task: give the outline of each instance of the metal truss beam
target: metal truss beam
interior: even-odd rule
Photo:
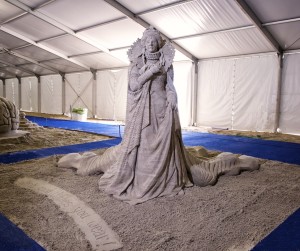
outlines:
[[[281,54],[283,50],[279,44],[268,30],[264,27],[259,19],[253,11],[244,0],[234,0],[239,8],[243,11],[246,16],[252,21],[255,26],[261,33],[272,46],[277,53]]]
[[[0,63],[2,63],[6,65],[14,68],[23,72],[25,72],[31,75],[35,75],[37,74],[33,72],[28,70],[16,65],[0,60]],[[17,73],[16,76],[18,76]]]
[[[142,26],[146,28],[150,26],[150,24],[148,23],[140,17],[135,14],[116,1],[110,0],[103,0],[107,3],[125,15],[129,18]],[[179,45],[175,42],[172,41],[172,40],[162,33],[161,32],[162,37],[168,41],[172,43],[175,48],[182,53],[187,57],[193,61],[196,62],[199,60],[196,57],[186,50]]]
[[[69,57],[57,51],[52,49],[47,46],[40,43],[38,43],[20,34],[6,27],[1,26],[0,29],[1,30],[7,33],[20,39],[25,41],[30,44],[36,46],[57,56],[73,63],[85,69],[89,70],[91,68],[86,65],[79,62],[74,59],[67,58]]]

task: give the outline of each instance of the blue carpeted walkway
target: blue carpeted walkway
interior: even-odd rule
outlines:
[[[222,135],[213,134],[209,133],[203,133],[182,131],[183,139],[185,145],[190,146],[202,146],[210,150],[215,150],[247,155],[255,157],[260,158],[284,162],[294,164],[300,165],[300,144],[295,143],[266,140],[245,137]]]
[[[57,147],[47,148],[35,150],[30,150],[18,152],[9,153],[5,154],[0,154],[0,163],[4,163],[6,164],[33,159],[47,157],[53,155],[65,154],[75,152],[81,152],[93,150],[102,148],[106,148],[119,144],[121,141],[120,137],[115,139],[87,143],[81,144],[72,145]]]
[[[253,251],[299,251],[300,249],[300,208],[290,216],[280,225],[274,230],[265,238],[256,245],[252,250]]]
[[[16,226],[5,217],[1,214],[0,215],[0,250],[3,251],[45,251],[45,249],[43,248],[33,240],[26,235],[21,229]]]
[[[263,140],[251,138],[203,133],[183,131],[183,140],[185,145],[190,146],[197,146],[201,145],[210,150],[225,151],[252,156],[260,158],[280,161],[300,165],[300,144]],[[28,116],[26,117],[42,126],[82,131],[117,137],[116,139],[89,143],[35,150],[4,154],[0,154],[0,163],[10,163],[37,158],[45,157],[57,154],[66,154],[72,152],[80,152],[112,146],[121,143],[121,126],[115,125],[107,125],[96,123],[83,122],[34,117]],[[256,246],[252,251],[268,250],[276,251],[287,250],[292,251],[300,250],[300,208],[282,224]],[[19,229],[0,214],[0,250],[6,251],[23,250],[33,251],[38,250],[44,250],[40,246],[28,237]],[[28,245],[26,248],[22,247]]]
[[[120,137],[124,127],[120,125],[113,125],[97,123],[89,122],[83,122],[71,120],[54,119],[50,118],[46,118],[31,116],[26,116],[26,118],[33,122],[34,122],[41,126],[59,128],[63,129],[81,131],[93,133],[97,134],[101,134],[113,137]]]
[[[184,144],[188,146],[202,146],[210,150],[224,151],[247,155],[259,158],[273,160],[300,165],[300,144],[285,142],[274,141],[243,137],[194,132],[188,131],[184,131],[182,132]],[[118,125],[111,125],[96,123],[54,119],[26,116],[30,120],[37,123],[42,126],[89,132],[99,134],[117,137],[119,138],[119,140],[105,141],[81,144],[77,145],[52,148],[5,154],[0,154],[0,163],[9,163],[36,158],[49,156],[55,154],[65,154],[71,152],[79,152],[111,146],[120,143],[120,137],[124,129],[125,128]]]

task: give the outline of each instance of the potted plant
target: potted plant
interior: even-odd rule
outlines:
[[[72,108],[72,114],[71,118],[72,120],[85,121],[87,120],[87,114],[88,110],[85,108]]]

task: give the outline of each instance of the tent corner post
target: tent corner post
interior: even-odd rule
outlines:
[[[280,132],[280,123],[281,105],[281,95],[282,91],[283,75],[283,66],[284,54],[280,52],[278,54],[277,52],[279,64],[278,71],[277,91],[276,96],[276,102],[275,115],[275,119],[274,128],[273,129],[274,133]]]
[[[93,118],[97,118],[97,70],[92,68],[90,70],[93,76],[92,91],[93,89],[92,98],[92,116]]]

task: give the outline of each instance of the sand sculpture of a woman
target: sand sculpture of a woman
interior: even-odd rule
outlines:
[[[98,155],[89,152],[82,155],[77,153],[69,154],[60,159],[58,163],[58,167],[75,168],[80,175],[90,175],[105,172],[99,181],[99,187],[107,193],[123,201],[133,204],[141,203],[150,199],[162,196],[170,196],[182,193],[183,189],[194,184],[201,186],[211,185],[215,183],[219,175],[226,173],[237,174],[242,170],[253,170],[258,168],[258,162],[251,158],[243,157],[239,158],[232,154],[222,154],[210,161],[205,161],[197,158],[186,151],[182,141],[181,130],[177,108],[177,97],[173,82],[173,69],[172,64],[174,56],[174,50],[172,46],[164,41],[156,29],[150,27],[145,30],[142,39],[137,40],[132,46],[128,53],[130,61],[126,121],[126,125],[123,139],[120,144],[105,151],[103,155]]]

